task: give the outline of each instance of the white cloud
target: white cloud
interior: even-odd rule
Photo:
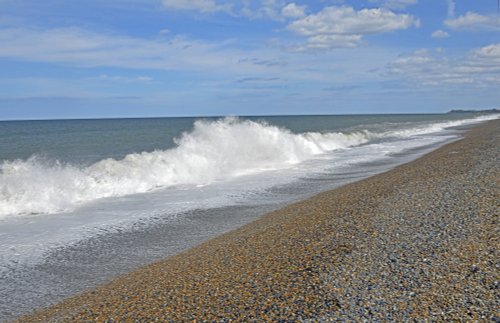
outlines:
[[[94,32],[78,28],[66,28],[42,30],[38,29],[18,28],[0,29],[0,58],[7,58],[20,61],[40,62],[80,68],[96,68],[103,67],[122,68],[128,70],[144,70],[135,79],[102,74],[100,81],[148,81],[147,75],[149,70],[192,72],[200,77],[209,79],[243,77],[267,77],[271,74],[286,75],[290,78],[304,80],[323,78],[324,68],[318,68],[313,71],[309,71],[312,65],[317,64],[324,67],[325,62],[319,62],[316,58],[303,64],[299,57],[273,48],[248,50],[238,49],[232,41],[211,42],[172,36],[159,35],[152,38],[142,38]],[[140,78],[143,74],[147,78]]]
[[[350,7],[327,7],[317,14],[308,16],[294,22],[289,25],[290,29],[302,35],[309,36],[321,34],[372,34],[381,33],[408,28],[417,23],[412,16],[405,14],[399,15],[385,9],[364,9],[357,11]]]
[[[94,67],[105,66],[112,67],[175,70],[181,69],[196,70],[227,68],[228,61],[236,61],[238,55],[225,48],[227,44],[223,42],[217,43],[211,43],[186,39],[181,37],[174,37],[168,38],[162,37],[149,39],[90,32],[79,28],[65,28],[44,30],[21,28],[10,28],[8,29],[0,29],[0,57],[6,57],[30,61],[47,62],[83,67]]]
[[[465,56],[457,59],[452,60],[442,55],[443,51],[436,51],[422,50],[400,57],[388,65],[387,70],[388,74],[403,76],[406,79],[412,79],[423,85],[430,85],[434,86],[450,84],[467,84],[479,87],[494,86],[500,86],[500,43],[474,49]]]
[[[262,0],[258,1],[246,0],[242,0],[242,7],[239,14],[252,19],[260,19],[264,18],[276,20],[283,20],[282,10],[286,5],[285,0]]]
[[[153,81],[153,78],[148,76],[137,76],[139,77],[135,78],[136,81],[145,82],[149,82]]]
[[[482,67],[485,72],[490,70],[493,71],[500,72],[500,43],[493,44],[480,48],[476,49],[472,51],[471,60],[473,64],[477,67]]]
[[[445,31],[441,30],[437,30],[433,32],[431,36],[434,38],[445,38],[449,37],[449,33]]]
[[[283,67],[288,65],[288,62],[284,61],[285,60],[265,59],[252,58],[246,57],[244,57],[238,60],[238,64],[245,63],[249,63],[254,64],[258,66],[262,66],[273,67],[279,66]]]
[[[455,6],[456,8],[455,1],[453,0],[447,0],[448,6],[448,17],[450,18],[455,16]]]
[[[321,34],[319,35],[312,36],[307,39],[306,43],[298,46],[293,49],[295,51],[323,50],[327,50],[335,48],[351,48],[359,46],[362,42],[362,35],[348,35],[326,34]]]
[[[377,3],[384,7],[392,9],[403,9],[407,7],[407,6],[414,5],[418,3],[418,0],[370,0],[370,2],[375,3]]]
[[[403,29],[419,25],[419,20],[410,15],[406,14],[397,14],[387,9],[364,9],[357,11],[350,7],[326,7],[317,14],[313,14],[293,22],[289,24],[288,29],[302,36],[308,37],[307,43],[300,49],[319,49],[317,48],[325,49],[339,47],[353,47],[360,43],[363,35],[382,33]]]
[[[500,30],[500,16],[486,15],[481,15],[477,13],[473,12],[468,12],[464,15],[456,18],[451,18],[444,21],[444,23],[448,28],[460,30],[460,29],[475,30]]]
[[[294,3],[291,3],[282,8],[281,13],[284,17],[291,18],[301,18],[305,16],[306,15],[305,11],[307,7],[305,6],[300,6]]]
[[[162,3],[165,8],[175,10],[189,10],[200,11],[206,13],[212,13],[218,11],[224,11],[229,10],[229,5],[220,5],[214,0],[163,0]]]
[[[127,83],[136,82],[149,82],[153,81],[153,78],[148,76],[142,76],[131,77],[116,75],[100,74],[99,76],[95,77],[89,78],[89,80],[108,81],[117,82],[123,82]]]

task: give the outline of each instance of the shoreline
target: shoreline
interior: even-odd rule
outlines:
[[[461,179],[458,169],[466,173],[480,166],[470,160],[480,158],[479,146],[486,146],[486,140],[480,138],[481,133],[498,136],[495,126],[500,122],[496,119],[469,130],[464,139],[443,146],[416,160],[384,173],[329,191],[270,213],[245,226],[208,241],[194,248],[120,277],[96,289],[71,298],[19,320],[74,320],[114,318],[136,320],[154,317],[176,320],[198,319],[213,320],[246,318],[251,319],[346,318],[351,319],[370,318],[391,319],[386,315],[398,315],[392,319],[418,317],[459,318],[461,306],[452,313],[438,313],[449,300],[445,294],[434,294],[426,284],[448,270],[443,270],[432,279],[421,278],[434,275],[435,265],[429,268],[428,261],[432,264],[443,245],[438,238],[426,236],[426,230],[420,232],[419,225],[437,234],[442,230],[448,232],[447,223],[441,223],[442,215],[432,215],[434,208],[443,208],[445,214],[457,207],[441,200],[442,206],[429,205],[431,198],[443,190],[452,196],[459,186],[473,186],[474,173],[467,180]],[[454,265],[472,272],[473,276],[484,271],[482,267],[462,261]],[[473,315],[496,315],[490,299],[486,307],[478,311],[471,311]],[[387,266],[388,276],[380,277],[381,271],[362,269],[381,263]],[[420,222],[414,213],[430,212],[434,222]],[[489,176],[493,183],[498,176],[498,165],[492,174],[480,174],[481,185],[485,186],[484,179]],[[493,231],[498,229],[494,218],[483,219],[467,215],[480,224],[491,220]],[[486,283],[498,282],[498,274],[487,272]],[[415,247],[426,255],[414,260],[411,255]],[[410,265],[418,266],[423,273],[404,272]],[[471,207],[463,196],[457,196],[460,207]],[[480,204],[489,206],[490,214],[494,202],[491,197]],[[489,237],[498,248],[498,240],[491,232]],[[427,314],[417,312],[427,305],[430,309]],[[466,147],[469,153],[450,153]],[[454,238],[450,240],[457,246],[464,241]],[[498,255],[498,249],[491,254],[487,252],[486,258]],[[487,151],[495,151],[493,139]],[[456,226],[457,218],[450,215],[449,219]],[[407,312],[398,305],[397,300],[405,304]],[[401,228],[414,228],[419,235]],[[398,284],[393,281],[392,276],[402,278]],[[421,280],[424,287],[411,285]],[[483,201],[484,194],[472,197]],[[419,279],[406,279],[405,275],[415,276]],[[394,298],[388,296],[388,290],[395,293]],[[413,247],[410,242],[416,239],[418,243]],[[366,309],[366,313],[359,312],[360,307]],[[409,214],[401,219],[396,215]],[[462,223],[461,231],[468,232]],[[373,251],[374,245],[382,248]],[[423,188],[433,193],[421,192]],[[420,296],[429,293],[432,297]],[[470,316],[478,319],[482,316]]]
[[[58,247],[49,248],[36,254],[22,253],[30,262],[24,262],[17,257],[15,266],[0,271],[2,283],[0,287],[0,321],[8,321],[58,303],[65,299],[105,284],[115,278],[144,266],[167,258],[253,221],[263,215],[293,203],[305,200],[320,193],[381,173],[418,158],[423,155],[461,137],[465,131],[464,126],[460,129],[450,129],[446,131],[445,140],[412,149],[406,149],[394,155],[389,153],[385,158],[362,162],[355,162],[351,165],[336,167],[318,176],[310,176],[306,173],[288,184],[276,185],[253,196],[241,204],[237,203],[216,207],[201,208],[179,213],[172,217],[168,214],[133,220],[130,226],[124,225],[101,227],[93,231],[79,230],[75,234],[82,233],[83,238],[75,237],[74,242],[60,243]],[[6,225],[2,228],[7,234],[16,235],[16,230],[20,233],[39,230],[41,226],[59,228],[60,217],[56,215],[49,220],[44,217],[28,222],[14,224],[11,231]],[[137,205],[131,201],[121,201],[117,209],[128,208],[133,216],[134,210],[142,210],[139,198]],[[225,190],[230,196],[232,190]]]

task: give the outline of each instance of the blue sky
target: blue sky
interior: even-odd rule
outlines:
[[[308,114],[393,113],[444,112],[452,108],[478,109],[500,107],[500,17],[497,0],[371,0],[359,1],[337,0],[299,1],[277,0],[44,0],[0,0],[0,119],[27,119],[231,115]]]

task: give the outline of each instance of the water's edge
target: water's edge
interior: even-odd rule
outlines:
[[[40,263],[24,267],[2,277],[3,285],[0,296],[4,301],[0,306],[0,320],[9,320],[55,303],[65,298],[95,287],[108,281],[119,275],[131,271],[149,263],[154,262],[179,253],[212,238],[239,227],[256,219],[266,213],[297,201],[309,198],[313,195],[387,171],[399,165],[410,162],[448,143],[461,138],[457,138],[397,155],[391,163],[379,162],[368,163],[360,166],[355,173],[344,173],[334,174],[330,177],[318,179],[317,183],[305,182],[301,185],[308,185],[309,194],[301,194],[300,185],[291,187],[293,194],[287,191],[289,198],[278,202],[270,201],[266,204],[254,205],[234,205],[218,208],[190,211],[174,218],[164,219],[158,218],[151,222],[137,222],[130,230],[106,232],[72,245],[51,250]],[[476,125],[471,125],[457,130],[457,135]],[[316,185],[312,191],[311,185]]]

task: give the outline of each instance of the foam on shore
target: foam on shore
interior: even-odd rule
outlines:
[[[493,121],[469,132],[464,139],[447,145],[415,161],[383,174],[333,190],[267,215],[252,223],[164,261],[144,267],[95,290],[69,299],[53,307],[21,320],[145,320],[156,318],[167,320],[212,320],[237,319],[275,320],[320,319],[391,320],[428,319],[439,320],[468,319],[472,320],[493,319],[496,314],[496,301],[499,277],[495,264],[498,257],[498,197],[500,121]]]
[[[209,121],[195,121],[193,131],[182,134],[176,141],[176,147],[171,149],[129,154],[122,159],[106,158],[90,165],[80,165],[51,160],[35,155],[25,160],[0,161],[0,219],[39,214],[49,214],[72,211],[86,203],[105,198],[118,197],[177,186],[195,186],[206,185],[219,181],[226,181],[244,175],[260,173],[264,171],[285,169],[319,155],[384,139],[406,140],[419,135],[435,133],[451,127],[474,123],[498,117],[497,115],[487,115],[473,118],[443,122],[434,122],[423,125],[414,125],[401,129],[386,129],[375,132],[365,129],[349,132],[330,132],[324,133],[314,132],[294,133],[287,129],[261,122],[240,119],[232,117]]]

